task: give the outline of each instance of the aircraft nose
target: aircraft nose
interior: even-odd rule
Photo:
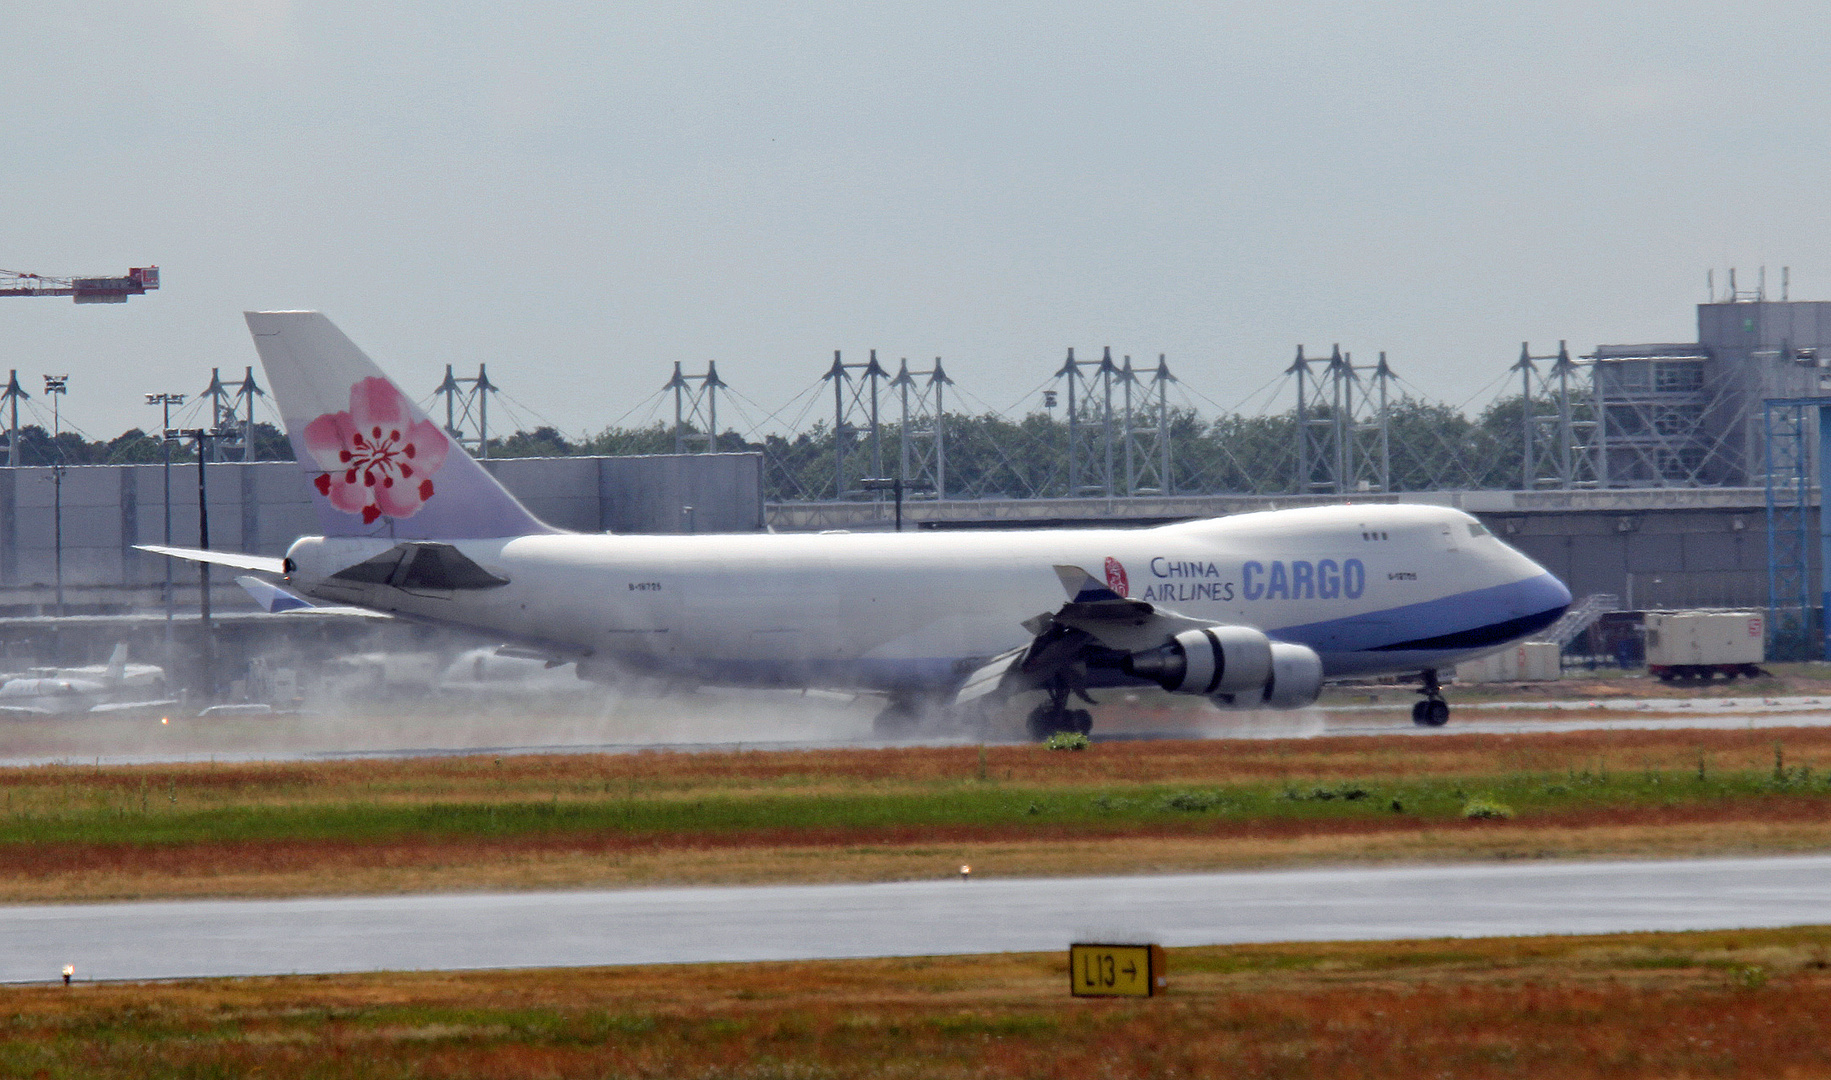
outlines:
[[[1546,571],[1546,575],[1556,587],[1555,595],[1561,598],[1558,603],[1567,608],[1573,601],[1573,595],[1566,583]]]
[[[1568,608],[1574,600],[1568,585],[1534,559],[1522,552],[1510,548],[1514,557],[1518,561],[1515,565],[1520,570],[1525,570],[1536,577],[1533,590],[1535,598],[1544,601],[1544,608]]]

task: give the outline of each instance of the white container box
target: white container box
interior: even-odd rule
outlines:
[[[1764,662],[1765,627],[1763,614],[1759,612],[1688,611],[1684,612],[1650,612],[1645,615],[1646,661],[1649,666],[1756,664]]]
[[[1561,677],[1560,648],[1555,642],[1521,642],[1470,661],[1456,664],[1455,680],[1460,683],[1554,681]]]

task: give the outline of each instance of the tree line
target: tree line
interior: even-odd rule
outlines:
[[[1294,410],[1273,415],[1204,417],[1189,407],[1170,410],[1167,426],[1171,465],[1168,490],[1183,494],[1281,494],[1314,489],[1329,473],[1317,454],[1333,455],[1325,406],[1307,413],[1314,446],[1308,485],[1299,474],[1299,420]],[[1473,419],[1448,405],[1404,397],[1389,405],[1387,439],[1391,491],[1519,487],[1521,480],[1526,400],[1517,395],[1497,400]],[[1051,413],[1038,412],[1016,419],[997,414],[949,414],[945,419],[946,491],[949,498],[1028,498],[1069,496],[1068,423]],[[751,439],[729,429],[718,436],[718,450],[759,452],[765,459],[765,495],[769,501],[808,501],[834,498],[838,485],[838,460],[843,453],[848,493],[856,493],[858,480],[876,471],[892,477],[901,471],[903,433],[897,423],[882,424],[875,452],[868,432],[848,429],[837,437],[832,424],[823,421],[800,433]],[[677,445],[672,427],[660,421],[641,428],[612,428],[576,441],[547,425],[490,441],[491,457],[654,454],[674,453]],[[1083,427],[1083,467],[1076,479],[1081,494],[1104,488],[1105,447],[1097,424]],[[1134,473],[1162,491],[1152,439],[1134,439]],[[914,432],[910,484],[933,475],[918,464],[932,445],[931,433]],[[1117,429],[1113,437],[1114,493],[1125,492],[1125,446]],[[1353,439],[1356,454],[1377,454],[1378,432],[1363,426]],[[1534,401],[1533,412],[1544,416],[1548,404]]]
[[[135,427],[109,440],[89,440],[77,432],[65,431],[54,434],[39,425],[22,425],[19,431],[19,464],[23,466],[65,465],[69,466],[156,463],[166,459],[160,437]],[[280,429],[271,423],[258,422],[253,425],[256,460],[294,460],[290,441]],[[179,440],[170,446],[170,460],[174,462],[195,462],[194,444],[188,440]],[[0,430],[0,465],[6,461],[8,433]]]

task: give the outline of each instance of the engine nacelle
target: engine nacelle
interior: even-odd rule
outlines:
[[[1206,695],[1243,693],[1264,687],[1273,675],[1274,645],[1259,629],[1235,625],[1215,625],[1182,631],[1161,646],[1131,654],[1122,661],[1121,669],[1130,675],[1151,680],[1170,692]]]
[[[1213,695],[1214,704],[1223,708],[1242,709],[1287,709],[1302,708],[1314,703],[1319,696],[1323,677],[1321,659],[1315,651],[1304,645],[1273,641],[1270,645],[1270,673],[1258,692]]]

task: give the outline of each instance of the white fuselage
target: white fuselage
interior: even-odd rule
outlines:
[[[413,590],[339,582],[330,575],[392,546],[382,538],[304,538],[291,548],[289,583],[309,596],[480,631],[581,659],[581,670],[627,668],[737,685],[854,686],[894,691],[946,690],[978,662],[1029,642],[1023,620],[1058,609],[1065,599],[1055,565],[1080,566],[1125,594],[1196,619],[1251,626],[1316,649],[1329,676],[1429,668],[1487,651],[1546,625],[1570,602],[1565,586],[1457,510],[1415,505],[1353,505],[1248,514],[1145,529],[673,536],[537,535],[507,539],[453,541],[453,546],[507,584],[485,589]]]

